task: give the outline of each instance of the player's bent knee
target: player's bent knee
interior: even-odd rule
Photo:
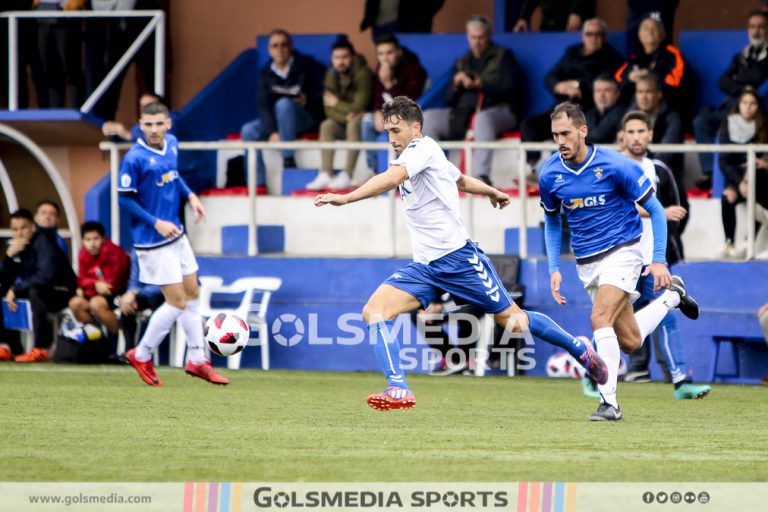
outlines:
[[[641,347],[642,343],[638,336],[637,338],[631,337],[623,337],[619,340],[620,346],[622,351],[628,354],[631,354]]]

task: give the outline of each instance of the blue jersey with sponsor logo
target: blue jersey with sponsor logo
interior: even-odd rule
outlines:
[[[636,162],[616,151],[596,146],[590,146],[588,156],[579,168],[574,168],[562,160],[558,152],[547,161],[539,175],[539,182],[542,206],[549,215],[558,214],[562,208],[565,212],[571,231],[572,247],[577,258],[583,258],[599,254],[616,246],[639,238],[642,234],[642,223],[634,203],[642,204],[653,195],[653,185]]]
[[[166,134],[162,150],[151,147],[142,139],[138,140],[124,157],[119,173],[118,190],[121,194],[131,194],[138,204],[154,218],[172,222],[183,230],[180,215],[181,200],[189,194],[189,189],[178,174],[178,142],[175,136]],[[131,229],[134,245],[138,250],[156,247],[170,243],[154,227],[143,220],[134,216],[131,219]]]

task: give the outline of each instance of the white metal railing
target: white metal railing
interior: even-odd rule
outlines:
[[[93,107],[123,70],[128,66],[135,55],[154,31],[155,39],[155,73],[154,93],[163,96],[165,89],[165,16],[162,10],[138,10],[136,11],[11,11],[0,13],[0,18],[8,18],[8,49],[9,111],[16,111],[18,107],[18,83],[19,78],[18,59],[18,20],[25,18],[150,18],[149,22],[122,56],[80,108],[81,112],[86,113],[91,111]]]
[[[209,142],[179,142],[179,150],[240,150],[246,152],[246,173],[250,214],[248,255],[257,255],[256,238],[256,150],[320,150],[324,149],[343,150],[389,150],[390,159],[394,152],[389,144],[382,142],[349,142],[345,141],[327,142],[306,141],[280,142],[213,141]],[[440,146],[447,150],[463,150],[465,154],[465,173],[472,176],[472,151],[477,149],[510,150],[519,151],[516,167],[519,192],[519,231],[520,257],[527,257],[527,236],[528,218],[527,214],[526,163],[525,151],[556,151],[558,146],[550,142],[521,142],[516,138],[489,142],[465,141],[441,141]],[[755,182],[757,154],[768,153],[768,144],[654,144],[649,148],[655,153],[747,153],[746,175],[749,185],[747,200],[747,259],[753,259],[755,254],[755,211],[756,197]],[[128,143],[101,142],[99,146],[101,150],[110,152],[111,174],[111,216],[113,240],[117,234],[119,244],[119,225],[117,184],[120,158],[119,152],[132,146]],[[392,255],[396,255],[394,235],[395,215],[390,218],[393,236],[391,243]],[[469,233],[474,233],[474,217],[471,212],[467,221]],[[388,194],[394,200],[395,190]],[[469,194],[469,202],[474,201],[474,196]],[[600,145],[606,147],[617,148],[613,145]]]

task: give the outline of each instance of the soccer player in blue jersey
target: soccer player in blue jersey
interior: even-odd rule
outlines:
[[[679,307],[686,316],[698,318],[698,306],[686,292],[682,279],[670,275],[666,262],[667,229],[664,209],[655,197],[652,182],[635,162],[616,151],[586,144],[588,129],[582,109],[572,102],[558,104],[551,115],[553,136],[559,151],[546,162],[539,176],[541,203],[545,211],[545,237],[553,298],[559,304],[567,304],[560,292],[562,278],[559,265],[561,238],[561,209],[565,212],[571,231],[571,238],[579,277],[593,302],[591,320],[597,349],[609,367],[609,380],[604,384],[598,384],[602,402],[590,419],[597,421],[618,421],[623,417],[616,398],[616,389],[621,347],[627,352],[634,351],[672,309]],[[653,258],[643,271],[643,256],[640,244],[642,225],[636,204],[642,206],[650,215],[653,238]],[[656,299],[635,314],[631,305],[639,296],[635,288],[641,273],[653,279],[653,292],[667,289]]]
[[[462,175],[447,159],[436,141],[422,135],[423,115],[419,106],[407,97],[399,96],[382,108],[385,129],[397,156],[386,171],[373,177],[357,189],[347,194],[320,194],[315,199],[315,206],[332,205],[339,206],[362,200],[398,188],[401,196],[414,254],[414,261],[391,276],[374,292],[363,309],[363,316],[370,329],[376,357],[388,382],[387,390],[368,396],[368,405],[377,410],[408,409],[416,404],[415,396],[408,386],[400,362],[400,348],[398,340],[392,335],[393,321],[397,315],[427,306],[445,291],[494,315],[496,322],[513,331],[529,330],[531,334],[565,349],[582,363],[600,384],[606,382],[608,374],[605,364],[591,347],[566,332],[546,315],[533,312],[524,312],[512,301],[489,259],[467,233],[459,209],[459,191],[487,196],[493,206],[503,208],[509,204],[508,195],[474,178]]]
[[[160,286],[166,302],[153,313],[138,347],[127,352],[126,357],[144,381],[151,386],[161,386],[162,382],[155,372],[152,361],[152,355],[178,318],[187,337],[188,361],[184,368],[187,373],[215,384],[229,384],[228,380],[217,373],[207,360],[204,346],[202,323],[199,312],[198,265],[180,219],[181,201],[188,200],[197,222],[205,219],[205,210],[197,196],[189,188],[179,174],[177,165],[178,143],[176,138],[167,132],[172,127],[167,107],[157,101],[142,107],[140,125],[143,135],[123,158],[118,180],[119,205],[131,215],[131,231],[139,265],[139,280],[144,283]]]

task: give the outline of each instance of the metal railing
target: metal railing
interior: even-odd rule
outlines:
[[[216,141],[212,142],[179,142],[179,150],[240,150],[246,152],[246,178],[248,190],[250,217],[249,222],[249,239],[248,256],[257,255],[256,238],[256,150],[320,150],[324,149],[343,150],[389,150],[390,160],[394,154],[390,145],[383,142],[317,142],[313,141],[273,142]],[[557,146],[551,142],[523,143],[516,139],[506,139],[492,142],[460,141],[441,141],[440,146],[447,150],[461,150],[465,152],[465,173],[472,176],[472,151],[477,149],[514,150],[519,152],[515,167],[519,191],[519,200],[518,210],[520,230],[519,235],[519,251],[522,259],[528,256],[527,226],[529,227],[527,211],[526,167],[526,151],[557,151]],[[655,153],[747,153],[746,175],[749,185],[747,197],[747,259],[753,259],[755,254],[755,212],[756,198],[755,181],[757,154],[768,153],[768,144],[656,144],[649,148]],[[118,195],[116,187],[120,161],[120,151],[132,147],[129,143],[102,142],[99,146],[102,151],[109,151],[111,167],[111,232],[119,237]],[[474,232],[475,221],[472,207],[467,219],[469,234]],[[394,235],[395,216],[390,217],[392,237],[392,255],[396,255]],[[395,201],[395,190],[389,192],[389,197]],[[469,195],[470,203],[476,199],[473,195]],[[601,146],[616,148],[610,145]]]
[[[8,18],[8,68],[9,111],[18,111],[18,85],[19,81],[18,56],[18,20],[29,18],[35,19],[62,18],[150,18],[149,22],[98,86],[86,100],[80,108],[81,112],[88,113],[120,74],[129,64],[141,47],[154,31],[155,38],[155,52],[154,93],[163,96],[165,92],[165,16],[162,10],[139,10],[137,11],[11,11],[0,13],[0,18]]]

